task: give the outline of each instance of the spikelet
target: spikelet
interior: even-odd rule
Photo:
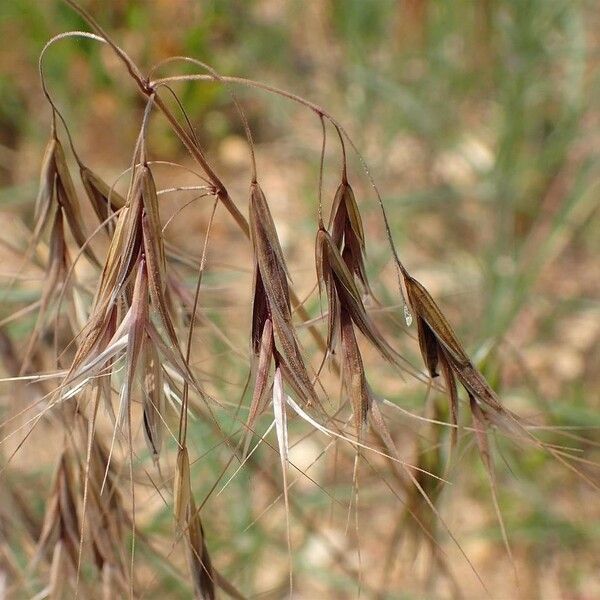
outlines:
[[[50,557],[51,563],[50,592],[55,598],[59,597],[66,581],[72,580],[77,568],[78,560],[80,522],[77,507],[77,492],[71,454],[64,448],[60,456],[49,499],[47,503],[42,528],[31,567],[35,567],[43,557]]]
[[[309,405],[319,403],[297,341],[292,319],[287,269],[273,220],[264,194],[257,183],[253,183],[250,192],[250,228],[255,260],[251,344],[254,355],[260,357],[253,404],[255,417],[258,402],[264,391],[264,383],[273,357],[277,355],[284,377],[299,398]]]
[[[200,600],[215,600],[215,576],[204,538],[204,533],[199,514],[196,509],[191,490],[190,479],[190,468],[187,447],[183,446],[178,451],[174,484],[174,514],[177,529],[179,533],[184,535],[188,559],[194,590],[194,597]]]

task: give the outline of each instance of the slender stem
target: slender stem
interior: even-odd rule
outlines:
[[[345,145],[344,138],[341,131],[339,126],[336,123],[335,126],[339,139],[342,150],[343,163],[342,166],[342,183],[346,184],[348,183],[347,174],[347,162],[346,149]]]
[[[109,45],[126,66],[130,74],[136,81],[140,87],[147,87],[147,83],[138,67],[131,59],[124,50],[117,45],[91,14],[84,9],[74,0],[63,0],[85,20],[97,33],[101,37],[103,41]]]
[[[206,264],[206,258],[209,239],[218,203],[217,197],[214,202],[207,227],[199,268],[198,278],[196,286],[188,335],[185,361],[189,366],[195,321],[199,299],[200,289]],[[186,378],[184,382],[182,404],[183,421],[180,421],[179,442],[181,446],[185,446],[187,437],[187,422],[188,400],[189,386]]]
[[[86,38],[106,43],[104,39],[92,33],[81,31],[70,31],[52,37],[44,46],[40,54],[38,61],[38,68],[42,89],[45,96],[52,109],[52,134],[56,139],[56,117],[58,116],[65,130],[69,144],[75,159],[80,167],[84,166],[75,148],[73,140],[65,119],[52,97],[47,86],[43,66],[43,61],[46,53],[53,44],[63,39],[74,37]]]
[[[323,182],[323,176],[326,142],[326,129],[324,119],[321,113],[319,117],[322,129],[322,145],[320,157],[318,190],[318,221],[319,229],[324,229],[323,218],[322,196]]]
[[[251,159],[252,177],[252,183],[257,183],[257,173],[255,153],[255,147],[252,133],[246,115],[239,102],[234,92],[224,79],[216,70],[206,63],[195,58],[184,56],[173,56],[162,61],[153,67],[149,73],[149,78],[159,68],[164,65],[174,62],[188,62],[199,66],[209,72],[212,77],[220,83],[225,84],[234,104],[242,122],[249,147]]]

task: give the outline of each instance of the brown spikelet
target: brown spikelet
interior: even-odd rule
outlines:
[[[174,515],[177,528],[185,537],[189,565],[192,577],[195,598],[199,600],[215,600],[215,577],[212,565],[205,542],[204,533],[199,514],[196,509],[191,489],[189,457],[187,447],[183,446],[178,450],[174,488]]]
[[[179,449],[177,456],[173,495],[174,499],[174,513],[176,525],[180,530],[184,530],[186,523],[187,513],[189,506],[191,494],[190,481],[190,472],[189,457],[187,447],[184,446]]]
[[[164,275],[165,263],[165,258],[164,245],[162,235],[162,230],[159,212],[158,198],[154,178],[150,169],[147,165],[143,165],[140,170],[141,190],[143,202],[144,215],[148,222],[149,228],[151,235],[149,240],[145,239],[145,247],[150,240],[155,245],[155,252],[158,258],[161,269],[161,274],[163,282],[166,286],[166,280]]]
[[[274,323],[278,321],[281,327],[286,326],[291,326],[291,315],[287,271],[279,241],[266,199],[258,184],[252,184],[251,191],[249,212],[251,230],[256,262],[263,288]]]
[[[109,453],[97,436],[93,438],[89,451],[89,462],[87,466],[80,462],[81,479],[86,478],[85,511],[85,526],[93,554],[94,561],[102,579],[103,591],[112,590],[113,595],[124,596],[128,589],[125,549],[125,535],[129,520],[123,505],[116,468],[113,459],[109,465]],[[83,443],[85,443],[86,433],[85,427],[79,427]]]
[[[200,600],[214,600],[215,596],[215,575],[210,557],[205,541],[204,532],[199,515],[196,510],[195,503],[192,497],[189,505],[188,514],[189,523],[188,528],[188,554],[194,587],[194,597]]]
[[[48,222],[48,217],[54,196],[55,182],[57,176],[56,169],[55,155],[57,144],[57,139],[53,136],[49,141],[45,150],[41,166],[39,188],[34,210],[34,229],[32,239],[32,245],[36,245],[44,229]]]
[[[296,337],[292,321],[287,269],[273,220],[264,194],[257,183],[252,183],[250,193],[250,228],[255,258],[254,299],[252,320],[253,324],[251,339],[254,354],[258,355],[267,319],[271,321],[278,352],[282,366],[282,370],[288,382],[301,399],[310,404],[319,403],[304,362]]]
[[[438,376],[437,368],[440,354],[439,343],[436,337],[425,320],[418,315],[416,321],[418,336],[418,340],[422,356],[429,372],[430,377],[434,378]]]
[[[371,405],[371,396],[366,379],[361,355],[355,335],[351,318],[346,310],[342,308],[341,315],[341,342],[343,363],[342,379],[349,398],[352,404],[356,431],[359,438],[367,422],[368,412]]]
[[[36,322],[30,337],[21,365],[20,372],[25,373],[28,368],[32,353],[46,324],[46,318],[52,302],[58,297],[65,282],[70,262],[65,240],[64,231],[63,213],[60,206],[56,211],[50,239],[48,265],[45,279],[40,300],[40,305]]]
[[[329,266],[326,253],[326,236],[321,229],[317,233],[315,245],[315,259],[317,275],[317,281],[321,296],[324,288],[328,303],[327,320],[327,338],[326,342],[327,352],[332,355],[336,353],[337,342],[339,337],[340,321],[340,303],[338,294],[335,286],[333,274]]]
[[[246,424],[248,429],[246,447],[243,454],[245,455],[247,451],[247,447],[250,440],[255,420],[259,414],[263,411],[269,378],[270,368],[274,357],[272,321],[268,318],[263,325],[263,334],[260,343],[258,361],[256,367],[254,390],[253,393],[248,416]]]
[[[91,314],[80,336],[74,359],[59,389],[64,400],[78,393],[79,386],[97,380],[112,415],[111,373],[117,358],[125,353],[125,375],[121,384],[118,420],[119,424],[128,423],[131,411],[133,387],[142,363],[142,383],[143,429],[148,444],[155,461],[160,453],[164,413],[164,400],[161,388],[161,358],[173,367],[183,379],[204,397],[203,391],[182,354],[175,326],[171,317],[171,302],[166,285],[166,266],[156,190],[151,172],[147,165],[142,165],[134,173],[126,205],[121,209],[95,296]],[[148,350],[141,361],[144,345]]]
[[[143,230],[142,226],[143,210],[142,187],[141,173],[137,172],[132,185],[130,197],[128,199],[129,212],[124,215],[123,226],[118,238],[116,231],[109,252],[110,262],[105,263],[110,267],[106,271],[109,277],[101,282],[106,290],[105,294],[109,295],[111,304],[121,292],[130,275],[135,268],[143,243]]]
[[[470,361],[452,328],[439,308],[425,287],[409,275],[405,275],[405,280],[408,298],[414,313],[420,318],[439,342],[447,350],[451,363],[461,366],[467,365]],[[425,351],[423,358],[427,365],[428,345],[432,340],[428,337],[425,344],[420,349]]]
[[[100,222],[103,222],[118,210],[124,207],[126,202],[124,198],[107,184],[97,175],[87,167],[80,165],[80,177],[85,191]],[[107,222],[105,228],[110,237],[112,236],[115,226],[113,222]]]
[[[154,310],[158,313],[159,318],[167,337],[171,351],[175,353],[180,366],[184,366],[184,371],[189,375],[193,385],[199,389],[198,385],[188,368],[184,365],[184,361],[179,344],[177,334],[169,310],[169,304],[165,291],[164,264],[161,240],[153,237],[152,225],[147,216],[143,214],[142,219],[144,250],[147,265],[148,279],[150,296]]]
[[[337,308],[339,303],[340,310],[346,310],[354,323],[362,333],[386,359],[392,362],[396,362],[396,353],[379,333],[366,311],[360,294],[346,263],[328,232],[320,228],[317,234],[316,253],[317,271],[318,277],[328,294],[329,310],[329,327],[339,327],[336,317]],[[328,340],[335,340],[338,335],[330,330],[328,334]],[[330,348],[331,353],[335,350]]]
[[[454,426],[451,432],[451,441],[452,447],[456,446],[458,435],[458,393],[455,375],[443,350],[440,349],[439,358],[443,376],[444,378],[450,404],[450,409],[451,421]]]
[[[127,351],[126,355],[127,363],[121,403],[122,411],[119,421],[123,422],[125,415],[130,412],[131,394],[137,366],[143,342],[145,338],[149,320],[148,315],[149,311],[148,300],[148,285],[145,261],[142,259],[138,265],[138,271],[134,285],[131,306],[131,317],[128,332]]]
[[[332,209],[330,221],[330,227],[333,240],[337,247],[341,250],[344,237],[351,233],[359,242],[361,249],[365,248],[365,237],[361,218],[352,188],[346,180],[341,182],[336,192]]]
[[[421,327],[428,330],[427,336],[421,346],[424,361],[427,365],[434,364],[431,349],[434,343],[432,335],[437,342],[439,353],[443,354],[456,377],[467,391],[485,406],[496,411],[500,414],[506,411],[495,393],[481,374],[474,366],[447,320],[427,290],[418,281],[407,275],[405,280],[409,301],[413,311],[421,321]]]
[[[329,354],[334,354],[337,339],[341,338],[342,354],[342,380],[352,406],[357,434],[359,438],[367,422],[373,402],[373,396],[367,382],[363,364],[354,329],[355,326],[389,362],[396,362],[396,354],[378,331],[367,313],[353,275],[357,273],[357,260],[363,261],[361,251],[364,245],[364,236],[357,208],[351,188],[345,183],[338,188],[332,214],[332,235],[321,226],[317,232],[315,253],[317,274],[320,289],[324,287],[328,301],[328,323],[327,346]],[[382,416],[379,412],[371,419],[372,427],[388,446],[393,447]],[[358,254],[354,255],[347,239],[354,239],[357,244]],[[362,284],[367,289],[366,276]]]
[[[56,169],[56,195],[58,202],[62,207],[71,232],[76,242],[80,248],[84,246],[84,252],[88,257],[92,263],[99,267],[101,266],[87,241],[79,201],[66,160],[64,151],[60,142],[56,140],[54,154],[54,158]]]
[[[78,561],[79,535],[80,530],[76,499],[75,478],[70,455],[65,448],[61,453],[50,496],[47,505],[36,554],[33,561],[34,566],[44,555],[53,555],[55,551],[64,551],[65,555],[61,560],[61,565],[65,560],[75,569]]]
[[[144,375],[142,380],[143,394],[143,416],[144,432],[147,445],[154,459],[158,460],[162,446],[164,426],[163,418],[166,412],[166,402],[162,387],[162,369],[158,352],[146,332],[143,348],[143,369]]]
[[[437,374],[436,368],[439,360],[443,371],[449,398],[453,425],[458,426],[458,399],[456,387],[457,380],[462,384],[470,399],[470,408],[476,427],[476,436],[479,450],[487,470],[491,474],[491,464],[487,442],[485,435],[488,420],[505,429],[523,434],[518,417],[502,406],[500,400],[483,376],[474,366],[447,320],[425,287],[409,275],[403,274],[409,302],[417,320],[421,353],[432,377]],[[456,443],[457,432],[455,427],[452,437],[452,445]]]
[[[251,345],[253,353],[257,356],[260,352],[262,338],[266,321],[269,319],[269,307],[261,275],[257,265],[255,265],[254,274],[254,281],[253,290],[254,288],[252,311]]]
[[[361,283],[365,292],[370,293],[364,260],[365,246],[365,236],[362,221],[353,190],[349,183],[345,179],[340,184],[335,195],[330,218],[329,228],[333,243],[344,257],[349,270],[353,273]]]

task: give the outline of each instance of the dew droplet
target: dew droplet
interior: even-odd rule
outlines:
[[[413,317],[411,312],[407,304],[404,304],[403,310],[404,312],[404,316],[407,327],[410,327],[413,321]]]

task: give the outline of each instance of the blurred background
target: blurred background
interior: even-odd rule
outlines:
[[[582,0],[371,0],[223,0],[81,1],[144,71],[167,56],[188,55],[207,62],[223,74],[247,77],[288,89],[324,107],[347,128],[380,188],[403,263],[428,287],[507,406],[550,427],[569,427],[571,440],[550,429],[545,439],[574,447],[590,460],[598,460],[600,413],[600,229],[599,224],[600,160],[600,12],[595,2]],[[514,587],[484,473],[472,446],[465,445],[440,509],[494,597],[593,599],[600,597],[600,502],[591,488],[546,454],[496,439],[499,496],[520,576],[520,589]],[[25,247],[38,183],[38,170],[50,127],[50,114],[40,88],[37,57],[49,38],[68,29],[88,29],[69,7],[58,1],[14,0],[0,3],[0,227],[2,279],[14,270],[14,257],[5,248]],[[256,141],[259,175],[300,290],[309,293],[314,282],[313,255],[321,131],[319,120],[310,112],[276,96],[236,86]],[[91,42],[66,40],[55,45],[44,60],[48,86],[66,118],[81,156],[110,182],[128,167],[145,104],[110,51]],[[252,485],[252,474],[239,474],[225,504],[208,503],[205,529],[214,562],[249,594],[285,597],[286,559],[280,509],[244,530],[277,495],[263,483],[253,507],[241,502]],[[458,593],[444,576],[431,581],[428,564],[402,532],[389,541],[400,511],[398,502],[373,473],[365,473],[360,511],[361,566],[364,597],[397,598],[450,597]],[[306,514],[295,525],[297,598],[355,597],[358,589],[354,545],[344,533],[344,510],[329,519],[332,499],[304,481],[293,491]],[[227,88],[198,82],[174,85],[201,142],[244,214],[250,169],[246,140]],[[366,225],[369,271],[378,297],[389,310],[379,319],[411,359],[420,364],[414,342],[401,340],[404,328],[379,209],[359,159],[353,156],[351,176]],[[224,212],[217,218],[206,308],[218,323],[249,304],[250,254]],[[424,404],[425,389],[394,378],[366,349],[373,387],[398,404],[418,411]],[[40,519],[54,463],[31,465],[35,439],[24,450],[31,458],[10,479],[31,498],[32,520]],[[209,205],[188,209],[187,218],[174,218],[171,236],[188,251],[199,256]],[[164,160],[193,164],[163,121],[156,117],[151,127],[150,152]],[[439,540],[464,597],[481,598],[482,588],[443,531]],[[328,135],[324,182],[325,203],[331,202],[339,177],[340,157],[333,129]],[[338,498],[350,498],[350,483],[327,467],[310,474]],[[20,285],[4,294],[1,317],[11,314],[40,291]],[[166,568],[146,597],[188,597]],[[2,335],[20,351],[33,320],[3,326]],[[198,495],[208,492],[218,472],[218,461],[196,472]],[[218,355],[220,374],[239,382],[245,376],[232,356]],[[149,519],[147,532],[170,530],[168,509]],[[297,452],[308,468],[322,447],[308,440]],[[165,216],[174,215],[190,198],[182,195],[165,206]],[[195,72],[187,65],[168,66],[158,72],[166,74]],[[199,449],[213,435],[196,423]],[[264,460],[277,469],[277,457],[265,450]],[[8,411],[10,390],[3,386],[3,408]],[[240,322],[239,343],[245,351],[245,330]],[[316,314],[318,297],[307,305]],[[579,465],[591,478],[598,472]]]

